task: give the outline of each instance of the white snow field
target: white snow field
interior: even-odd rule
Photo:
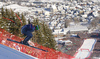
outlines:
[[[83,44],[82,45],[78,50],[75,55],[75,59],[76,58],[84,59],[90,57],[91,53],[94,48],[96,41],[96,39],[85,39]]]
[[[0,59],[37,59],[39,58],[33,57],[31,56],[18,51],[8,47],[0,44]]]

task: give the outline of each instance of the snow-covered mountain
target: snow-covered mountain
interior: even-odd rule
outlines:
[[[61,2],[70,1],[74,1],[72,0],[28,0],[31,1],[37,1],[41,2],[39,1],[44,2]],[[100,2],[100,0],[90,0],[89,1]],[[75,0],[78,1],[88,1],[88,0]],[[23,1],[24,1],[25,0],[23,0]]]
[[[100,0],[93,0],[91,1],[98,2],[100,3]]]

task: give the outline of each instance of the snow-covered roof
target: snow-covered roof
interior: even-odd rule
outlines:
[[[14,12],[21,12],[19,13],[27,11],[29,12],[28,8],[29,9],[30,8],[23,6],[21,6],[17,4],[13,4],[3,7],[5,8],[14,10]]]
[[[100,0],[91,0],[94,2],[100,2]]]
[[[88,31],[88,28],[86,26],[78,25],[73,25],[75,26],[70,26],[66,28],[60,29],[55,29],[53,33],[54,34],[59,34],[61,33],[66,34],[68,31],[73,32],[77,31],[75,32],[80,31]]]
[[[56,29],[58,30],[54,30],[53,34],[58,34],[65,33],[67,32],[62,32],[62,29]]]
[[[63,0],[40,0],[43,2],[63,2]]]
[[[2,6],[6,4],[4,2],[0,2],[0,8],[4,7]]]
[[[75,25],[75,23],[73,22],[68,23],[71,25]]]
[[[93,29],[93,28],[89,30],[88,33],[100,33],[100,30],[98,29]]]
[[[55,27],[51,26],[50,25],[50,29],[53,29]]]
[[[87,31],[89,29],[85,26],[77,25],[73,26],[69,26],[66,30],[75,31]]]
[[[55,20],[51,22],[51,24],[53,27],[56,23],[57,25],[57,20],[56,22]]]
[[[34,2],[36,0],[29,0],[29,2]]]

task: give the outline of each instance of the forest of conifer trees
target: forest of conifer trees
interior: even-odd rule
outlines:
[[[6,9],[2,8],[1,13],[2,18],[0,20],[0,28],[4,29],[9,32],[15,35],[20,37],[24,38],[26,37],[22,35],[21,32],[21,27],[24,25],[26,25],[26,20],[22,12],[22,14],[17,13],[15,13],[12,9],[8,10],[10,9]],[[34,19],[32,23],[32,24],[37,25],[41,26],[39,27],[41,28],[37,31],[34,31],[33,34],[33,36],[31,40],[32,41],[39,44],[49,48],[51,48],[55,49],[56,41],[54,39],[54,35],[53,37],[52,30],[47,26],[49,25],[46,25],[44,21],[39,21],[39,19]],[[19,20],[20,17],[21,20]],[[15,15],[17,14],[17,16]]]

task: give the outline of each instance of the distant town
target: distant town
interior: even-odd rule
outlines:
[[[0,0],[1,1],[0,4],[0,11],[2,7],[6,9],[12,9],[15,13],[19,12],[20,14],[23,13],[26,19],[27,22],[27,24],[29,19],[32,23],[32,21],[37,18],[41,21],[45,21],[45,25],[46,23],[52,31],[52,34],[54,34],[55,40],[58,42],[64,42],[57,39],[62,39],[68,37],[66,38],[73,37],[78,37],[78,33],[79,35],[79,36],[83,38],[87,38],[89,36],[85,34],[96,33],[100,33],[100,0],[87,0],[89,1],[85,0],[45,0],[47,1],[43,0],[16,0],[18,1],[14,0]],[[80,41],[81,43],[78,42],[78,46],[80,43],[81,45],[83,41],[82,40]],[[65,41],[68,42],[73,43],[70,41]],[[73,42],[73,39],[72,40]],[[79,49],[79,46],[78,47]]]
[[[97,30],[96,29],[96,27],[99,28],[96,26],[93,27],[92,25],[96,25],[94,24],[91,25],[92,22],[94,22],[94,20],[97,21],[94,19],[100,19],[100,10],[99,1],[93,1],[77,0],[65,0],[65,3],[63,0],[61,1],[57,0],[56,2],[56,0],[54,1],[50,0],[52,1],[42,1],[24,0],[18,1],[20,0],[15,1],[17,0],[1,0],[0,4],[0,8],[4,7],[6,9],[11,9],[15,12],[19,12],[20,14],[23,13],[26,19],[27,22],[28,20],[33,21],[35,17],[36,18],[37,18],[41,21],[45,21],[45,22],[53,32],[53,33],[56,39],[57,38],[62,38],[67,36],[65,35],[69,36],[67,34],[69,33],[76,34],[80,32],[86,32],[84,33],[89,32],[87,33],[93,32],[93,29]],[[97,31],[99,31],[98,28]]]
[[[70,32],[70,33],[72,32],[76,33],[74,32],[88,32],[92,27],[89,26],[89,25],[95,18],[100,16],[100,8],[99,4],[98,6],[99,2],[92,1],[76,0],[65,0],[65,2],[59,1],[60,0],[56,1],[56,0],[52,2],[53,1],[49,2],[35,1],[28,0],[30,1],[24,0],[20,1],[4,0],[6,1],[0,0],[3,2],[0,2],[0,8],[5,7],[3,8],[11,9],[15,12],[23,13],[25,17],[27,20],[31,20],[31,21],[35,19],[33,18],[37,18],[41,21],[45,21],[45,22],[53,32],[53,33],[55,36],[56,37],[62,37],[66,35],[66,34]]]

